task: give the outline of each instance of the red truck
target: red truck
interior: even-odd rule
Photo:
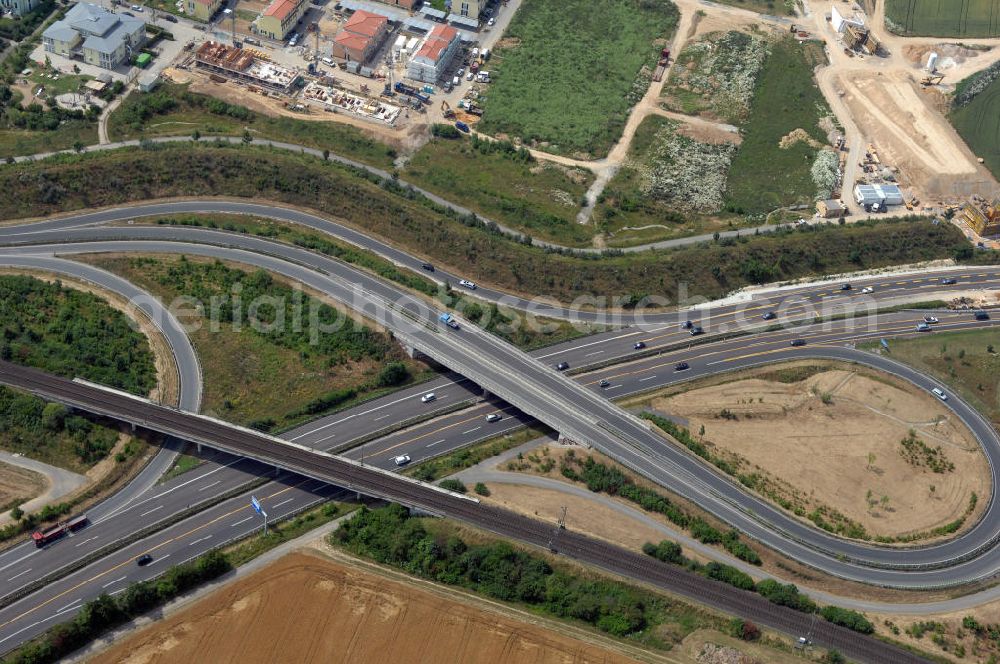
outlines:
[[[73,532],[80,529],[86,525],[88,521],[86,514],[81,514],[69,520],[55,525],[44,530],[35,531],[32,535],[32,539],[37,547],[41,548],[47,544],[58,539],[69,532]]]

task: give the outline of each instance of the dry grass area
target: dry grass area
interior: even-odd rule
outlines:
[[[44,476],[31,470],[0,462],[0,511],[17,503],[23,502],[41,494],[47,489],[48,483]]]
[[[900,168],[902,184],[918,188],[927,197],[952,197],[990,188],[994,185],[991,177],[943,116],[934,110],[909,72],[879,72],[857,71],[840,74],[836,84],[859,127],[879,150],[883,161]]]
[[[875,536],[896,537],[929,530],[962,517],[973,493],[984,498],[990,495],[989,468],[972,434],[934,396],[862,369],[800,366],[801,375],[784,374],[773,367],[744,374],[738,380],[685,388],[684,392],[652,399],[650,407],[678,419],[714,453],[739,463],[739,475],[758,473],[775,492],[789,502],[800,517],[824,506],[837,511]],[[925,447],[907,457],[902,442],[912,431]],[[940,466],[953,463],[953,470]]]
[[[273,662],[379,664],[390,662],[429,662],[567,664],[571,663],[616,664],[636,661],[619,653],[484,609],[453,597],[446,597],[366,571],[297,552],[215,592],[185,610],[138,633],[90,660],[96,664],[160,664],[200,662],[252,664]]]

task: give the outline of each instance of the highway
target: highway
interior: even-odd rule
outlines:
[[[650,431],[646,424],[534,359],[469,324],[456,334],[435,323],[436,312],[422,301],[349,266],[302,249],[254,237],[195,228],[162,226],[150,227],[132,226],[111,228],[82,228],[57,231],[64,243],[58,246],[39,245],[6,250],[25,252],[91,252],[124,251],[184,253],[233,260],[282,274],[330,296],[387,326],[424,353],[486,387],[525,414],[547,424],[569,438],[591,444],[636,471],[694,501],[757,540],[811,566],[851,579],[894,585],[928,586],[930,581],[917,582],[901,572],[881,568],[908,567],[947,567],[993,544],[1000,531],[1000,515],[992,503],[981,524],[965,536],[941,546],[910,550],[905,553],[846,541],[804,524],[751,495]],[[952,407],[960,411],[985,446],[997,447],[996,433],[966,405],[953,398]],[[941,576],[932,585],[950,585],[959,578]],[[44,242],[47,232],[32,233],[35,242]],[[100,240],[106,236],[135,238],[130,240]],[[664,334],[679,335],[681,331],[663,329]],[[810,295],[837,297],[834,292]]]
[[[534,353],[535,357],[549,364],[558,361],[569,361],[574,370],[595,362],[623,361],[640,356],[632,347],[635,340],[643,340],[653,352],[658,348],[689,343],[691,337],[677,327],[678,313],[656,314],[653,325],[609,332]],[[27,254],[42,254],[57,250],[61,253],[110,250],[168,251],[219,256],[257,265],[264,259],[272,260],[286,250],[277,251],[272,242],[261,246],[254,241],[253,256],[232,248],[251,238],[218,238],[216,233],[212,243],[220,246],[210,247],[203,245],[149,245],[137,240],[119,243],[94,241],[79,245],[37,246],[15,250],[21,253],[8,255],[0,259],[4,263],[13,260],[35,260]],[[712,331],[731,324],[735,327],[739,320],[750,321],[756,318],[761,310],[779,310],[781,320],[802,316],[809,317],[816,304],[834,298],[841,300],[855,297],[838,292],[835,286],[834,287],[789,289],[777,294],[782,300],[758,301],[715,308],[699,313],[699,321],[713,320]],[[501,430],[511,428],[518,422],[530,420],[530,416],[515,413],[514,409],[501,402],[481,407],[480,414],[468,413],[445,416],[444,422],[457,418],[448,435],[430,440],[430,435],[421,439],[426,447],[422,456],[438,453],[433,447],[445,451],[477,439],[491,436]],[[812,339],[821,340],[816,329],[770,333],[767,337],[775,346],[746,353],[749,341],[745,338],[723,343],[729,346],[714,344],[696,349],[708,351],[707,355],[729,353],[731,357],[712,360],[706,359],[704,368],[693,362],[690,377],[787,356],[800,357],[804,354],[788,347],[788,339],[799,334],[810,337],[810,353],[815,350]],[[607,392],[595,388],[589,391],[615,397],[650,388],[676,380],[669,368],[675,356],[687,360],[692,352],[685,349],[669,355],[634,360],[625,370],[607,368],[601,375],[613,378]],[[911,277],[896,277],[872,278],[860,283],[874,283],[879,299],[925,293],[936,298],[943,289],[939,277],[920,275]],[[332,423],[352,416],[349,412],[331,417],[289,433],[290,438],[302,437],[296,441],[311,446],[328,446],[337,442],[326,438],[326,431],[334,430],[341,439],[354,437],[345,422]],[[112,229],[80,229],[74,233],[96,237],[126,235],[130,237],[139,237],[162,233],[175,236],[178,230],[193,231],[195,235],[182,238],[192,242],[204,243],[204,236],[212,232],[196,229],[123,227]],[[409,451],[416,443],[405,441],[417,431],[395,434],[382,441],[374,441],[363,448],[373,464],[388,461],[388,453],[394,450]],[[442,387],[455,391],[455,401],[478,397],[479,391],[467,381],[442,378],[423,386],[410,388],[411,396],[416,397],[425,390],[439,392]],[[315,275],[343,277],[341,264],[310,253],[306,258],[299,254],[292,258],[294,264],[285,261],[284,270],[293,271],[304,266],[299,261],[306,260]],[[994,287],[1000,279],[995,269],[969,268],[949,272],[960,276],[962,289]],[[366,403],[366,408],[384,408],[385,412],[373,416],[368,424],[368,434],[372,431],[375,419],[391,411],[390,420],[407,416],[402,404],[410,411],[420,411],[419,400],[401,393],[393,396],[400,402],[394,406]],[[67,237],[68,221],[42,222],[55,227],[42,229],[39,224],[31,231],[31,241],[36,242],[52,239],[45,233],[55,231],[60,240],[83,239],[87,237]],[[490,409],[500,409],[513,415],[488,428],[472,420],[467,427],[461,425],[462,418],[479,417]],[[915,320],[914,314],[910,314],[903,324],[904,314],[897,320],[885,319],[897,325],[867,333],[860,336],[893,335],[911,330]],[[824,343],[839,343],[859,337],[859,332],[832,332]],[[953,315],[957,318],[964,317],[964,321],[954,320],[955,327],[967,325],[970,314]],[[352,418],[358,422],[358,433],[363,435],[365,418],[359,415]],[[9,234],[8,240],[23,241],[26,233]],[[574,315],[566,310],[550,310],[561,315]],[[439,404],[444,405],[448,396],[439,394]],[[905,574],[908,581],[913,578],[913,572]],[[556,380],[563,381],[561,377],[550,371]],[[599,379],[595,375],[590,377],[592,383]],[[749,357],[735,356],[738,351]],[[267,269],[277,269],[272,262]],[[942,323],[950,324],[942,315]],[[476,294],[488,294],[479,289]],[[379,461],[380,454],[386,458]]]
[[[698,600],[711,606],[725,607],[792,634],[812,633],[819,644],[840,649],[850,656],[873,662],[899,662],[922,661],[917,657],[891,646],[822,621],[814,621],[811,616],[771,604],[762,597],[719,584],[677,566],[663,564],[640,554],[570,531],[561,531],[548,524],[389,473],[272,439],[260,434],[202,417],[159,406],[131,396],[45,374],[40,371],[0,362],[0,381],[95,412],[116,413],[121,419],[190,440],[212,441],[239,454],[278,461],[281,465],[329,484],[356,488],[367,495],[377,495],[467,522],[494,533],[552,549],[576,559]],[[114,553],[79,574],[85,578],[68,577],[58,582],[67,586],[62,591],[50,587],[41,597],[32,596],[3,610],[0,639],[14,639],[44,628],[48,621],[72,610],[81,600],[72,596],[97,583],[110,592],[120,590],[123,584],[138,577],[132,562],[144,551],[156,551],[161,562],[185,539],[189,548],[215,537],[203,527],[184,526],[182,532],[157,533],[155,549],[148,543]],[[244,526],[246,506],[229,506],[206,525]],[[85,528],[63,544],[91,534]],[[302,488],[303,484],[290,480],[291,487]]]

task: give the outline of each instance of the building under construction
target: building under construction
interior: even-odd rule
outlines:
[[[260,53],[249,49],[234,48],[220,43],[210,41],[201,45],[196,53],[195,59],[197,67],[228,78],[270,90],[287,94],[290,93],[299,76],[297,71],[277,65],[263,58]]]
[[[862,52],[869,55],[877,55],[881,49],[881,45],[869,29],[851,24],[847,24],[843,33],[842,38],[845,45],[850,49]]]
[[[1000,198],[994,200],[990,203],[978,196],[975,196],[962,207],[963,215],[970,226],[980,237],[1000,236]]]

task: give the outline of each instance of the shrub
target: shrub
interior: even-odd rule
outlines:
[[[785,606],[807,613],[814,613],[817,608],[814,602],[807,596],[799,592],[795,584],[782,584],[772,579],[765,579],[756,585],[757,592],[774,604]]]
[[[705,576],[744,590],[755,590],[755,585],[753,579],[745,573],[731,566],[712,561],[704,567],[704,572]]]
[[[440,487],[450,491],[461,493],[467,493],[467,487],[460,480],[449,478],[438,483]]]
[[[730,622],[729,630],[733,637],[746,641],[756,641],[760,639],[761,634],[760,630],[753,622],[739,618],[733,618]]]
[[[678,564],[683,564],[685,561],[680,544],[667,540],[663,540],[657,545],[647,542],[643,545],[642,549],[645,554],[655,558],[663,562]]]
[[[475,484],[474,490],[476,494],[486,497],[490,496],[490,490],[483,482],[479,482]]]
[[[872,623],[860,613],[855,611],[834,606],[825,606],[820,611],[820,615],[829,622],[846,627],[851,630],[865,634],[870,634],[874,632],[874,627]]]

